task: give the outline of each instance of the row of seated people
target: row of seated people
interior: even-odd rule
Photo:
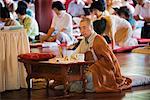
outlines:
[[[150,5],[149,7],[150,2],[146,0],[137,0],[137,4],[138,3],[135,8],[131,5],[129,4],[128,0],[122,0],[125,2],[115,2],[117,3],[116,5],[113,3],[116,3],[111,1],[113,0],[106,0],[106,6],[107,6],[106,10],[103,1],[103,0],[93,2],[91,5],[90,10],[93,10],[90,15],[91,16],[87,16],[90,17],[93,21],[99,19],[103,18],[108,20],[106,21],[110,23],[109,24],[113,24],[108,28],[108,23],[106,27],[107,34],[111,40],[115,39],[115,41],[119,46],[123,47],[128,46],[132,46],[137,45],[137,38],[150,38],[149,35],[149,16],[148,12]],[[80,19],[79,17],[76,17],[72,19],[74,19],[76,23],[79,23]],[[124,31],[127,29],[131,30],[127,32]],[[126,21],[122,20],[124,19],[128,21]],[[120,41],[118,44],[117,41]],[[116,6],[120,6],[119,8]],[[118,18],[115,16],[119,16]],[[144,21],[144,25],[142,25],[143,23]],[[111,8],[111,10],[108,9]],[[110,18],[107,17],[110,16]],[[130,25],[128,23],[129,21]],[[135,21],[137,20],[138,22]],[[142,34],[141,32],[142,29]],[[120,39],[123,38],[122,40]],[[132,26],[132,30],[131,28]],[[108,30],[109,28],[109,32]],[[125,35],[126,33],[126,37]],[[127,35],[128,33],[128,37]],[[124,40],[124,44],[123,42]],[[128,44],[127,42],[128,40]],[[112,21],[109,21],[110,20]]]
[[[127,21],[120,17],[128,17],[127,20],[129,20],[129,14],[126,15],[127,8],[125,7],[120,8],[119,11],[117,8],[116,11],[120,16],[119,18],[117,15],[112,15],[106,16],[104,12],[105,12],[105,7],[104,3],[98,0],[92,3],[90,9],[91,9],[91,13],[90,17],[93,21],[98,19],[99,20],[105,20],[103,23],[107,25],[104,27],[105,33],[110,39],[112,42],[112,48],[115,48],[116,44],[121,47],[137,45],[137,40],[132,37],[133,35],[132,28],[130,24]],[[66,11],[65,13],[65,8],[63,4],[61,2],[57,1],[58,2],[53,2],[52,7],[52,8],[54,11],[54,16],[51,27],[48,32],[47,35],[43,36],[41,36],[41,42],[46,41],[57,41],[57,43],[61,43],[65,42],[68,44],[66,45],[71,45],[77,42],[77,41],[72,34],[73,31],[72,26],[72,17]],[[25,2],[21,2],[20,5],[24,5],[22,6],[18,7],[16,11],[17,12],[20,23],[21,24],[23,24],[25,29],[27,29],[27,32],[30,40],[34,40],[36,35],[40,34],[39,33],[38,30],[38,26],[36,21],[32,18],[26,15],[27,6],[23,3]],[[94,14],[94,18],[93,20],[93,16]],[[131,23],[133,22],[131,19]],[[30,20],[33,19],[32,21]],[[100,5],[102,6],[99,6]],[[147,33],[148,35],[148,32]]]
[[[2,20],[5,24],[3,25],[8,26],[16,26],[17,30],[18,29],[17,27],[23,26],[23,29],[24,27],[27,31],[27,35],[28,35],[30,41],[34,40],[37,35],[39,35],[39,27],[37,22],[34,17],[34,13],[28,8],[28,3],[25,1],[20,1],[16,4],[18,4],[16,11],[14,7],[16,6],[14,6],[15,4],[11,1],[13,0],[3,0],[4,6],[3,6],[1,2],[1,12],[2,10],[1,17],[1,22]]]

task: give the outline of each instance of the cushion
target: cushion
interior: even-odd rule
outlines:
[[[113,50],[114,54],[115,53],[128,52],[130,52],[134,49],[140,47],[146,46],[146,44],[140,44],[136,46],[130,46],[118,48]]]
[[[150,43],[150,39],[146,38],[139,38],[141,39],[137,39],[139,44],[146,43]]]
[[[142,75],[138,75],[134,74],[136,75],[129,75],[128,77],[132,79],[132,87],[140,86],[145,85],[150,85],[150,76]]]
[[[138,48],[132,50],[133,53],[137,53],[146,54],[150,54],[150,46],[146,46]]]
[[[17,56],[21,58],[21,59],[32,60],[39,61],[44,60],[48,60],[55,57],[55,55],[51,53],[28,53],[24,54],[21,54]]]

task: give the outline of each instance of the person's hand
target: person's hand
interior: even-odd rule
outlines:
[[[40,39],[40,43],[41,41],[42,43],[48,39],[48,36],[44,36]]]
[[[66,28],[63,28],[59,31],[61,32],[65,32],[66,30]]]
[[[56,41],[56,37],[58,36],[54,35],[56,36],[50,37],[51,38],[47,40],[50,42],[55,42]]]

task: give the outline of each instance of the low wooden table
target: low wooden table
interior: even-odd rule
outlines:
[[[50,61],[35,61],[20,59],[19,57],[18,61],[24,63],[27,73],[28,74],[26,79],[28,86],[28,92],[30,97],[31,95],[31,86],[30,79],[33,78],[45,78],[47,81],[47,92],[48,94],[49,80],[57,80],[55,81],[63,80],[64,85],[65,87],[65,91],[64,89],[65,94],[68,94],[69,93],[68,88],[68,83],[71,81],[78,80],[82,80],[83,82],[83,87],[85,90],[85,82],[84,69],[86,66],[94,63],[94,61],[75,62],[67,63],[50,63]],[[78,67],[79,69],[79,73],[75,74],[71,74],[69,70],[72,68],[76,68]]]

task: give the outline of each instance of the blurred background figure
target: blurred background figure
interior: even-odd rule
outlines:
[[[92,17],[91,18],[92,21],[99,19],[101,19],[101,17],[106,15],[105,10],[106,12],[105,8],[106,10],[105,3],[103,0],[97,0],[99,1],[94,1],[91,5],[90,9],[91,11],[91,16],[94,16]]]
[[[141,34],[141,38],[150,38],[150,1],[148,0],[137,0],[137,4],[138,3],[135,8],[134,17],[137,21],[140,20],[144,21],[144,27],[142,29]]]
[[[27,34],[29,38],[29,41],[31,41],[35,40],[35,37],[39,35],[39,29],[37,21],[32,17],[29,16],[29,14],[28,16],[26,12],[27,8],[26,6],[18,6],[17,11],[16,9],[17,16],[18,14],[18,19],[21,25],[23,25],[26,30],[27,30]]]
[[[7,8],[6,7],[2,7],[0,8],[1,10],[1,17],[0,21],[4,22],[5,23],[4,26],[19,26],[20,25],[19,22],[14,19],[12,19],[10,18],[10,14]]]
[[[74,17],[84,16],[85,14],[83,9],[85,5],[85,3],[81,0],[72,0],[69,4],[67,12],[73,16]]]
[[[10,13],[10,17],[13,19],[16,19],[16,15],[15,10],[17,9],[17,5],[12,1],[14,0],[3,0],[4,6],[5,7],[7,8]]]
[[[35,10],[34,5],[33,6],[33,1],[31,0],[22,0],[26,3],[27,7],[27,14],[30,16],[35,18],[35,12],[34,14]],[[18,4],[18,6],[22,6],[20,5]]]

